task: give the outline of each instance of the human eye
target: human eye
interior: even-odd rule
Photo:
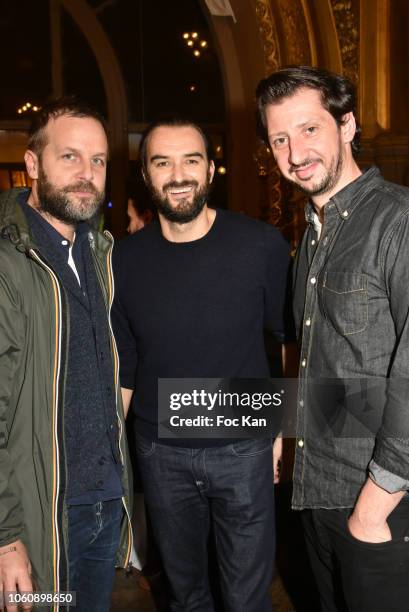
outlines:
[[[199,162],[197,158],[187,158],[186,162],[188,166],[189,165],[197,165]]]
[[[105,159],[100,157],[96,157],[98,158],[93,158],[93,164],[100,167],[105,167],[106,163]]]
[[[170,164],[169,163],[167,160],[162,160],[155,162],[155,167],[159,168],[166,167]]]
[[[67,161],[74,161],[76,158],[75,154],[71,152],[67,152],[67,153],[62,154],[62,159],[66,160]]]
[[[314,135],[318,131],[318,127],[314,125],[313,125],[306,127],[305,132],[309,135]]]
[[[277,149],[282,148],[286,146],[288,142],[288,140],[286,136],[281,136],[273,139],[272,144],[273,148]]]

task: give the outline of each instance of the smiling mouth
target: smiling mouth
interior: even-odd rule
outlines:
[[[320,160],[312,160],[302,165],[292,166],[290,169],[290,173],[295,174],[299,179],[303,180],[307,180],[312,177],[314,171]]]
[[[169,189],[167,189],[167,193],[171,196],[177,199],[182,199],[191,194],[194,188],[190,185],[186,187],[173,187]]]
[[[301,175],[304,176],[310,174],[313,169],[315,165],[316,164],[312,164],[302,168],[298,168],[295,172],[297,175]]]
[[[168,189],[168,192],[172,195],[180,195],[187,194],[191,192],[193,188],[192,186],[188,186],[186,187],[174,188]]]

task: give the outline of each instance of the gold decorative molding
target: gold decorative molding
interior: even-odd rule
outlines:
[[[281,202],[281,184],[280,173],[268,148],[260,142],[253,156],[256,164],[258,175],[262,185],[261,188],[260,215],[262,219],[274,225],[278,225],[282,215]],[[270,0],[256,0],[256,16],[260,34],[263,45],[265,61],[265,74],[268,75],[277,70],[280,66],[280,58],[278,38],[273,15],[271,9]]]
[[[301,0],[302,7],[304,14],[305,22],[308,36],[309,50],[311,58],[311,66],[318,66],[318,53],[316,39],[314,29],[313,21],[309,4],[307,0]]]
[[[331,0],[331,5],[337,31],[343,69],[343,73],[356,84],[358,83],[359,65],[359,0]]]
[[[391,101],[390,97],[391,77],[391,61],[390,54],[392,46],[391,35],[391,17],[392,3],[388,0],[360,0],[360,50],[359,65],[360,77],[358,85],[359,89],[359,113],[363,128],[363,137],[374,137],[381,132],[391,128]]]
[[[265,144],[260,143],[253,157],[256,164],[259,179],[262,187],[260,205],[260,218],[267,222],[276,226],[280,225],[283,214],[281,198],[281,176],[272,154]]]
[[[284,33],[287,50],[288,63],[295,64],[301,64],[306,65],[311,63],[311,57],[308,30],[303,6],[300,0],[276,0],[280,12],[282,25]]]
[[[261,219],[279,228],[292,246],[295,246],[300,238],[304,224],[304,217],[303,212],[304,198],[292,189],[282,178],[270,149],[260,142],[253,156],[255,162],[260,183],[261,193],[259,207]],[[308,31],[303,4],[298,0],[274,0],[277,4],[284,27],[285,42],[287,50],[286,57],[291,58],[291,63],[311,63],[311,55]],[[264,51],[266,76],[279,68],[281,64],[280,44],[270,0],[256,0],[256,15]]]
[[[265,74],[267,75],[279,68],[280,64],[280,57],[277,33],[271,9],[270,0],[256,0],[255,11],[264,51],[265,61]]]

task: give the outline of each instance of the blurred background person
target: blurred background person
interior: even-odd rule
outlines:
[[[128,179],[126,187],[127,193],[127,215],[129,222],[127,226],[127,230],[128,234],[132,234],[140,230],[147,224],[151,222],[153,218],[153,210],[147,193],[142,180],[135,177]]]

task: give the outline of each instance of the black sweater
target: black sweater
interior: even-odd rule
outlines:
[[[289,255],[288,245],[276,228],[233,212],[217,210],[216,218],[209,232],[199,240],[180,243],[169,242],[162,235],[159,223],[154,223],[120,242],[114,249],[115,298],[112,317],[120,358],[121,386],[135,390],[132,402],[137,431],[151,439],[157,439],[157,377],[180,378],[260,378],[269,376],[263,333],[265,327],[274,331],[279,339],[283,338],[283,312]],[[179,441],[178,445],[197,446],[198,440]],[[215,445],[217,440],[200,441],[199,446]]]

